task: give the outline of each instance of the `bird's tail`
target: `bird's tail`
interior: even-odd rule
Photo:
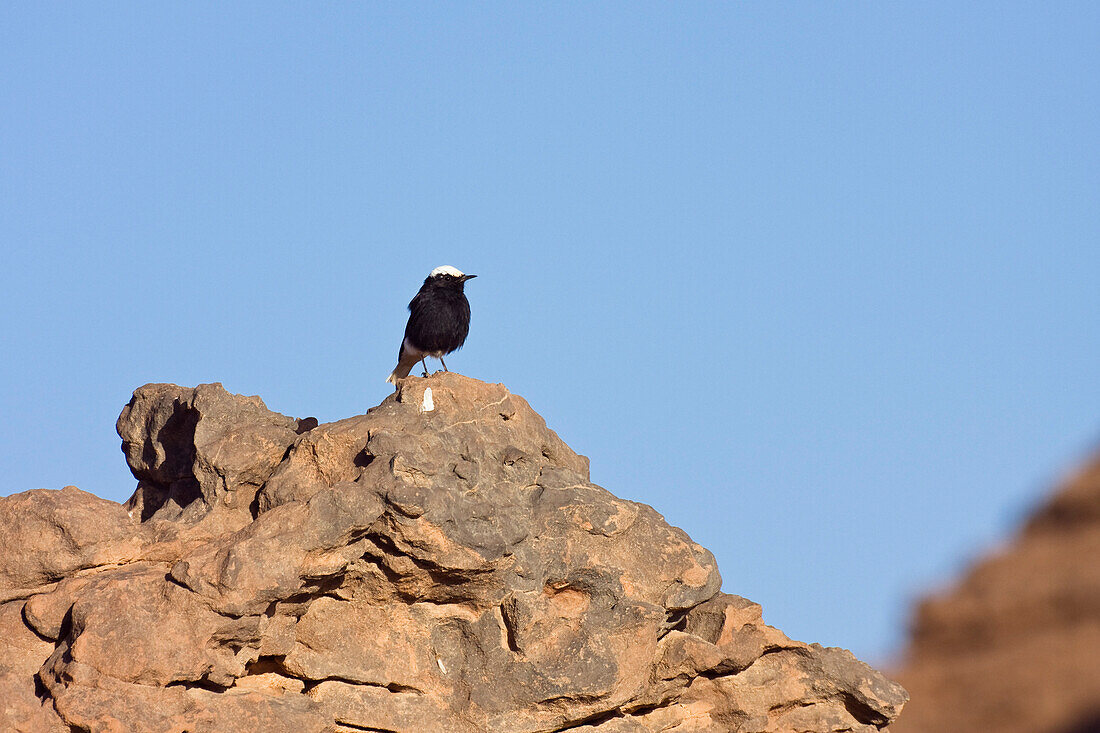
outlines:
[[[415,352],[410,352],[402,348],[399,358],[399,362],[387,379],[387,382],[396,385],[399,380],[407,377],[416,363],[420,360],[421,356]]]

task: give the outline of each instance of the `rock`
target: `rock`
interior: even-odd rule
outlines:
[[[45,658],[53,652],[54,644],[34,633],[23,620],[21,600],[0,605],[0,641],[3,651],[0,655],[0,730],[18,733],[67,733],[69,729],[56,714],[50,701],[40,699],[36,692],[35,674]]]
[[[0,605],[0,639],[4,639],[4,653],[0,658],[0,673],[9,673],[28,678],[36,672],[42,664],[42,660],[53,652],[55,646],[51,641],[36,634],[24,621],[22,608],[24,603],[16,601]]]
[[[925,599],[918,607],[900,678],[913,692],[913,703],[893,730],[899,733],[916,733],[949,730],[993,730],[1003,733],[1083,733],[1100,730],[1100,573],[1100,458],[1095,459],[1034,513],[1011,544],[976,564],[950,589]]]
[[[0,672],[0,729],[8,733],[69,733],[72,729],[55,712],[53,703],[51,699],[42,700],[36,693],[35,681],[32,675],[7,672]]]
[[[139,558],[146,543],[143,533],[122,506],[69,486],[59,490],[38,489],[0,498],[0,595],[0,601],[26,596],[30,591],[89,570],[121,564]]]
[[[128,461],[140,484],[126,509],[77,491],[31,492],[0,501],[0,532],[34,551],[0,558],[0,577],[8,602],[0,607],[0,649],[12,662],[0,668],[0,683],[13,699],[6,721],[14,729],[113,731],[412,731],[530,733],[546,731],[880,731],[899,714],[906,692],[845,652],[796,642],[763,623],[759,605],[719,592],[720,578],[712,555],[646,505],[620,499],[588,481],[588,460],[570,450],[523,399],[498,386],[447,373],[405,380],[396,393],[364,415],[321,425],[269,412],[258,398],[231,395],[219,386],[148,385],[137,390],[117,423]]]
[[[246,513],[256,494],[301,431],[316,423],[296,420],[268,410],[260,398],[230,394],[217,382],[189,389],[167,384],[149,384],[139,388],[116,422],[126,460],[140,485],[126,506],[144,521],[153,518],[195,521],[219,505]]]

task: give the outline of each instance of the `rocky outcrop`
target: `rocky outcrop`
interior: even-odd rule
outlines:
[[[951,730],[1008,733],[1096,733],[1100,728],[1100,475],[1100,457],[1071,480],[1029,520],[1010,546],[979,563],[952,589],[923,601],[917,611],[905,665],[898,675],[914,697],[895,730],[901,733],[937,733]]]
[[[137,390],[116,426],[139,487],[124,507],[75,489],[31,491],[0,500],[0,731],[278,732],[372,731],[641,733],[647,731],[878,731],[898,716],[906,692],[843,650],[794,641],[763,623],[759,605],[722,592],[713,556],[647,506],[618,498],[589,481],[587,459],[574,453],[523,400],[504,389],[452,374],[405,380],[396,393],[367,414],[321,425],[272,413],[258,398],[228,394],[220,385],[148,385]]]

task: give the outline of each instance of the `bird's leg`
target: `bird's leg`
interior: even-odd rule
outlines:
[[[423,373],[423,377],[429,377],[426,364],[426,357],[425,357],[420,361],[422,361],[422,365],[424,370]]]
[[[443,368],[445,372],[449,371],[446,366],[445,362],[441,356],[440,359],[440,360],[443,366]]]

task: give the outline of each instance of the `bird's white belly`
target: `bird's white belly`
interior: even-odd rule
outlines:
[[[416,354],[418,359],[428,356],[438,359],[442,357],[445,352],[441,351],[424,351],[417,348],[411,344],[408,338],[404,338],[402,346],[402,353],[413,355]]]

